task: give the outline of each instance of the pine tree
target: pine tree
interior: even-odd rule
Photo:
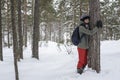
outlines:
[[[33,33],[33,39],[32,52],[32,57],[38,59],[39,59],[39,21],[40,17],[38,16],[40,16],[39,11],[40,13],[39,5],[40,7],[40,1],[39,0],[35,0],[34,14],[34,20]]]
[[[24,15],[23,16],[24,20],[23,24],[24,22],[23,29],[23,44],[26,48],[27,46],[27,32],[28,28],[27,30],[28,26],[28,22],[27,24],[28,20],[27,13],[27,0],[23,0],[24,4]]]
[[[2,42],[2,13],[1,12],[2,8],[1,4],[2,6],[2,0],[0,0],[0,60],[3,61],[3,55]]]
[[[16,80],[19,80],[18,65],[17,63],[18,55],[18,43],[17,45],[18,41],[17,43],[18,39],[17,41],[17,35],[15,21],[16,19],[15,14],[16,16],[15,12],[16,14],[15,9],[15,0],[10,0],[11,2],[11,17],[12,27],[13,41],[13,50],[14,58],[14,62],[15,76]]]
[[[23,31],[22,31],[21,18],[21,0],[19,0],[17,1],[18,5],[18,35],[19,35],[18,39],[19,37],[18,42],[19,49],[18,50],[20,51],[18,51],[21,59],[23,59],[23,36],[22,38],[23,34],[22,36]]]
[[[90,38],[90,46],[88,56],[89,54],[88,63],[88,67],[91,67],[94,71],[95,69],[98,74],[100,71],[100,33],[98,30],[97,34],[96,34]],[[93,27],[94,29],[97,20],[100,20],[100,5],[99,0],[90,0],[89,4],[90,10],[90,14],[91,20],[90,18],[91,23],[90,21],[91,25],[90,23],[92,29]]]

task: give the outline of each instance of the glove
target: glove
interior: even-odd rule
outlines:
[[[101,20],[99,20],[96,22],[96,26],[99,28],[102,28],[103,26],[103,24]]]

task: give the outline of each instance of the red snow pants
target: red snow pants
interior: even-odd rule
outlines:
[[[87,62],[87,49],[85,49],[77,48],[78,52],[78,60],[77,69],[81,68],[85,66],[86,66]]]

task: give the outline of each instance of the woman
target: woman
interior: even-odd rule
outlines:
[[[90,30],[89,21],[90,23],[90,16],[88,15],[83,15],[80,20],[81,20],[82,23],[80,24],[79,29],[79,33],[80,37],[82,37],[80,42],[77,47],[78,53],[78,58],[79,56],[77,67],[77,72],[80,74],[82,74],[84,69],[87,64],[87,50],[89,47],[88,38],[89,40],[89,35],[92,35],[96,33],[99,29],[100,28],[102,28],[102,21],[100,20],[96,22],[96,26],[98,27],[96,27],[92,30]]]

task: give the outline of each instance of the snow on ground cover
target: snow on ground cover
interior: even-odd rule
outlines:
[[[18,61],[19,68],[19,72],[20,80],[119,80],[120,78],[119,73],[120,75],[120,40],[116,41],[102,41],[101,44],[101,72],[102,73],[98,74],[94,71],[86,67],[85,72],[81,75],[77,74],[76,72],[77,56],[77,52],[76,47],[69,48],[69,47],[66,49],[64,45],[61,45],[59,48],[56,43],[52,42],[50,42],[47,44],[43,42],[42,43],[40,48],[39,49],[39,56],[40,60],[38,60],[31,58],[31,46],[27,47],[29,48],[24,49],[24,59],[19,62]],[[14,77],[14,71],[12,49],[4,48],[4,61],[2,62],[0,62],[0,80],[15,80]],[[69,55],[67,54],[67,49],[71,49],[72,49],[72,53]]]

